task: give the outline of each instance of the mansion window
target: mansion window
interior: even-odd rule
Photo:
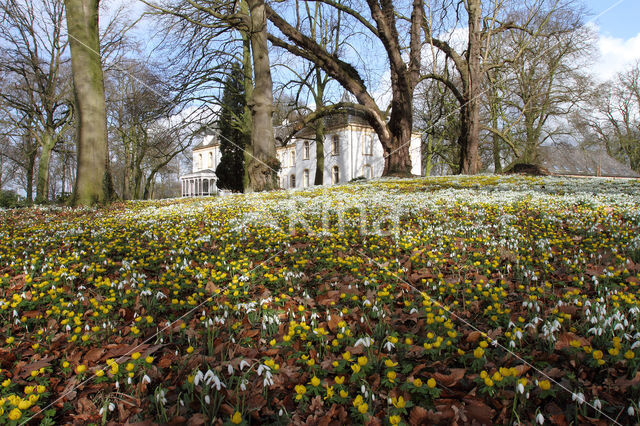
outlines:
[[[291,188],[295,188],[296,186],[296,178],[294,174],[290,175],[290,186]]]
[[[290,154],[290,162],[292,167],[295,166],[296,162],[296,153],[295,151],[291,151]]]
[[[340,177],[339,172],[339,168],[338,166],[334,166],[332,170],[332,183],[335,184],[339,183]]]
[[[372,167],[369,165],[367,164],[363,166],[363,175],[365,179],[371,179],[372,177]]]
[[[282,154],[281,159],[281,166],[282,168],[287,167],[287,159],[286,152]]]
[[[339,155],[340,147],[340,140],[339,135],[334,135],[332,139],[331,152],[332,155]]]
[[[308,160],[310,157],[310,145],[309,141],[305,141],[303,145],[303,158],[304,160]]]
[[[363,142],[363,155],[365,155],[369,156],[373,155],[373,135],[364,135]]]
[[[204,169],[203,158],[202,154],[199,154],[198,157],[197,168],[200,169]]]
[[[212,168],[213,168],[214,164],[213,163],[213,154],[211,151],[209,154],[209,166],[207,167]]]
[[[303,173],[303,186],[305,187],[309,187],[310,179],[309,180],[310,174],[308,169],[305,169]]]

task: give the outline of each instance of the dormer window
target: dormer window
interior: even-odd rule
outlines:
[[[290,158],[291,166],[295,166],[296,160],[296,153],[295,151],[291,151],[290,154]]]
[[[210,152],[209,155],[209,166],[208,166],[211,170],[214,166],[213,159],[213,152]]]
[[[199,154],[198,157],[197,167],[198,169],[202,169],[203,167],[203,158],[202,154]]]

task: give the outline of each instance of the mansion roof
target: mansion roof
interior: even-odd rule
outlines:
[[[603,149],[586,149],[574,146],[563,144],[548,146],[540,146],[540,165],[553,174],[585,176],[626,177],[632,178],[636,177],[640,177],[633,169],[612,157]]]
[[[344,128],[350,125],[354,125],[371,127],[366,117],[366,113],[358,108],[350,107],[340,111],[323,117],[322,120],[325,127],[325,131],[331,131],[337,129]],[[275,138],[283,146],[286,138],[290,136],[294,131],[296,122],[292,122],[274,128]],[[309,139],[315,137],[315,127],[311,124],[294,133],[296,139]],[[293,138],[290,138],[287,144],[291,143]]]

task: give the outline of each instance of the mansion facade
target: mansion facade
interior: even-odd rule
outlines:
[[[215,195],[218,193],[217,182],[215,171],[220,161],[220,145],[215,135],[206,134],[203,138],[202,142],[193,148],[193,153],[192,172],[188,174],[180,176],[181,190],[182,197],[203,196]]]
[[[361,114],[356,110],[325,118],[325,132],[323,148],[324,156],[323,185],[345,183],[357,178],[371,179],[382,176],[384,168],[384,152],[376,133]],[[281,164],[281,168],[278,174],[281,189],[313,187],[316,169],[316,151],[315,130],[306,127],[284,145],[281,138],[276,135],[277,157]],[[205,135],[202,142],[193,148],[193,169],[191,173],[180,176],[182,197],[214,195],[218,193],[215,171],[221,159],[220,145],[215,135]],[[411,174],[422,175],[421,148],[421,135],[413,132],[409,149],[411,164]],[[281,128],[276,133],[285,133],[287,129]]]
[[[371,179],[382,176],[385,162],[383,148],[375,131],[362,116],[354,112],[341,114],[325,119],[325,131],[323,147],[324,160],[323,185],[345,183],[357,178]],[[313,187],[316,170],[316,149],[315,132],[311,129],[303,129],[285,145],[277,146],[277,156],[281,164],[281,169],[278,173],[281,189]],[[409,148],[412,175],[422,175],[421,146],[421,135],[413,132]]]

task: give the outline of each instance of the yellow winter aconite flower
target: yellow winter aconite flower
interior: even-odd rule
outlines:
[[[80,374],[86,371],[87,367],[83,364],[81,364],[76,367],[76,373]]]
[[[154,360],[154,357],[150,356],[148,356],[145,358],[145,362],[149,364],[152,364]]]
[[[624,357],[629,360],[634,358],[635,357],[635,353],[631,350],[629,350],[625,352]]]
[[[358,357],[357,361],[360,366],[366,366],[368,361],[368,360],[366,356],[360,356],[362,357]]]
[[[363,397],[361,395],[357,395],[352,404],[353,404],[354,407],[358,407],[364,403]]]
[[[389,382],[394,383],[395,379],[396,379],[397,375],[395,371],[388,371],[386,375]]]
[[[539,387],[543,390],[549,390],[551,386],[550,381],[545,379],[538,382]]]
[[[319,378],[314,375],[311,380],[310,382],[312,386],[316,387],[320,385],[321,381]]]
[[[395,398],[397,397],[392,398],[392,405],[397,408],[403,408],[406,406],[406,402],[402,396],[398,396],[400,397]]]
[[[427,386],[430,388],[435,388],[437,384],[435,379],[433,378],[429,378],[427,382]]]
[[[141,353],[139,352],[135,352],[131,354],[131,358],[134,360],[136,360],[140,358],[141,357]]]
[[[231,418],[231,422],[234,424],[238,424],[242,423],[242,415],[240,412],[236,411]]]
[[[390,359],[385,359],[385,361],[384,363],[386,367],[391,368],[396,366],[399,364],[396,362],[394,362]]]
[[[296,400],[301,400],[306,393],[306,387],[303,385],[296,385],[295,388],[294,388],[297,395],[296,396]]]
[[[362,403],[362,404],[358,406],[358,410],[361,414],[365,414],[368,410],[368,404],[366,403]]]
[[[483,357],[484,353],[484,349],[480,347],[477,347],[474,351],[473,353],[474,357],[478,359]]]
[[[17,408],[15,408],[10,411],[8,416],[10,420],[17,421],[15,420],[19,420],[22,416],[22,412]]]
[[[389,423],[392,425],[398,425],[402,420],[401,416],[397,415],[393,415],[389,417]]]

